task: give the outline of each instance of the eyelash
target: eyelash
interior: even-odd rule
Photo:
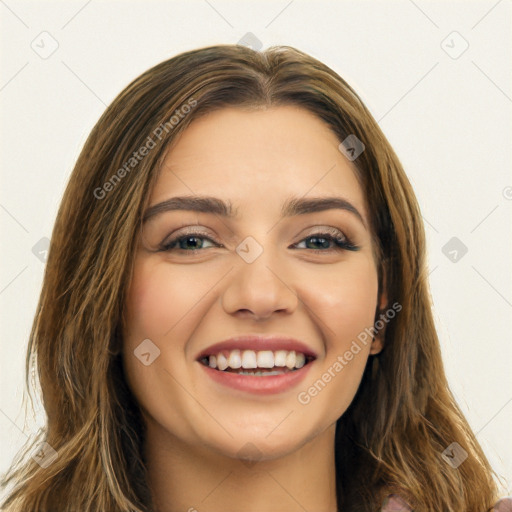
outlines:
[[[324,231],[313,233],[302,239],[299,243],[312,238],[324,239],[335,243],[337,247],[326,249],[309,249],[316,253],[321,253],[346,250],[353,251],[359,250],[359,247],[351,243],[349,239],[343,236],[340,236],[339,230],[326,228]],[[163,243],[159,251],[167,252],[172,251],[176,243],[188,238],[194,238],[205,239],[217,244],[217,242],[210,237],[203,233],[191,231],[192,232],[186,232],[164,244]],[[177,249],[182,252],[197,252],[202,249],[194,249],[190,250],[182,249]]]

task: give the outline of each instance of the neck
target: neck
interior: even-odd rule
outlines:
[[[153,496],[156,512],[238,512],[242,507],[245,512],[301,512],[308,510],[319,512],[336,512],[336,479],[334,453],[335,424],[292,453],[274,460],[244,461],[220,455],[202,446],[185,444],[153,422],[148,420],[144,450],[148,469],[148,482]]]

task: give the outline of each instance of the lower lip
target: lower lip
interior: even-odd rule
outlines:
[[[265,376],[260,376],[242,375],[235,373],[216,370],[209,367],[201,363],[198,363],[204,370],[211,379],[225,386],[239,390],[262,395],[279,393],[291,389],[304,379],[312,363],[312,361],[301,368],[294,371],[285,373],[281,375]]]

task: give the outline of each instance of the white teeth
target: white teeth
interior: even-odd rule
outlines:
[[[259,351],[257,354],[257,366],[260,368],[273,368],[274,366],[274,355],[272,351]]]
[[[229,351],[222,351],[215,355],[210,355],[205,359],[205,363],[211,368],[223,371],[229,368],[234,369],[242,369],[238,373],[254,375],[259,372],[244,372],[243,369],[254,369],[259,368],[263,369],[282,368],[288,368],[289,370],[300,369],[306,364],[306,357],[304,353],[283,350],[273,351],[267,350],[259,351],[234,349]],[[269,376],[271,372],[262,372],[262,373]]]
[[[279,350],[274,353],[274,366],[278,367],[282,367],[286,366],[286,363],[287,351],[283,350]]]
[[[305,362],[305,355],[302,353],[296,353],[296,357],[295,366],[296,368],[300,368],[304,366]]]
[[[228,366],[228,361],[226,357],[221,353],[220,352],[217,356],[217,366],[219,370],[225,370]]]
[[[241,357],[240,350],[232,350],[229,355],[228,362],[229,367],[233,369],[237,369],[241,367],[242,365],[242,361]]]
[[[254,351],[250,350],[244,350],[242,354],[242,367],[245,369],[252,369],[257,368],[257,363],[256,354]]]
[[[296,357],[295,351],[290,351],[292,352],[288,352],[286,359],[286,365],[289,369],[293,369],[295,367]]]

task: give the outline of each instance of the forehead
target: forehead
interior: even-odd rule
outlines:
[[[150,204],[165,200],[172,196],[185,195],[209,195],[229,200],[235,208],[235,213],[246,212],[261,215],[274,213],[289,197],[326,196],[339,196],[350,201],[366,219],[365,199],[353,165],[338,149],[339,141],[335,135],[323,121],[305,109],[294,106],[280,106],[275,108],[248,111],[238,108],[225,108],[207,114],[193,121],[181,135],[164,159],[159,176],[151,195]]]

